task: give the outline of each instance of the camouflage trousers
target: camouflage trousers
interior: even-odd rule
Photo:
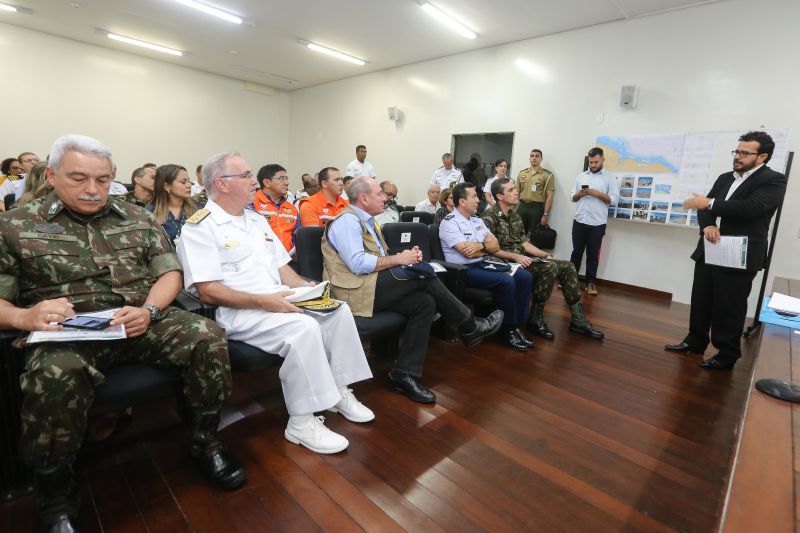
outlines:
[[[568,305],[572,305],[580,301],[581,293],[577,273],[573,264],[569,261],[553,259],[546,263],[534,262],[527,268],[534,276],[534,280],[532,292],[532,302],[537,303],[544,303],[550,297],[556,280],[559,281],[564,298]]]
[[[182,370],[184,396],[195,417],[218,412],[222,403],[230,394],[232,385],[225,333],[217,324],[197,315],[175,308],[168,308],[163,318],[151,324],[142,336],[118,341],[33,344],[26,349],[26,369],[20,379],[24,398],[21,412],[22,430],[19,448],[22,459],[37,470],[72,463],[83,442],[87,425],[87,415],[94,398],[93,386],[104,381],[103,371],[119,365],[141,363],[159,366],[177,366]]]

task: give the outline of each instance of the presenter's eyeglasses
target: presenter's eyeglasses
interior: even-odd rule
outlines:
[[[737,150],[734,150],[731,152],[732,156],[737,156],[742,158],[746,158],[751,156],[754,155],[758,155],[758,153],[756,152],[741,151]]]
[[[229,178],[239,178],[247,180],[249,180],[253,177],[252,172],[248,171],[247,172],[235,174],[218,176],[218,178],[224,179]]]

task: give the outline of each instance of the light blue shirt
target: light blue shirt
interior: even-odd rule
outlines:
[[[444,218],[440,225],[439,235],[444,255],[446,261],[458,264],[470,264],[483,260],[480,258],[468,258],[461,254],[454,246],[464,242],[475,242],[482,243],[490,232],[481,218],[474,215],[466,219],[459,211],[454,209],[449,215]]]
[[[327,236],[329,242],[352,272],[358,275],[374,272],[377,264],[377,257],[368,253],[364,250],[360,221],[366,225],[368,231],[376,241],[381,256],[385,257],[386,253],[376,232],[374,218],[363,210],[351,204],[350,208],[356,213],[357,217],[347,213],[340,216],[328,226]]]
[[[572,189],[572,196],[581,190],[583,185],[587,185],[591,188],[602,192],[610,197],[612,206],[617,205],[619,198],[619,184],[616,178],[604,170],[594,173],[588,170],[577,176],[575,183]],[[584,196],[577,201],[577,209],[574,217],[577,222],[592,226],[599,226],[607,223],[608,213],[608,205],[602,200],[594,196]]]

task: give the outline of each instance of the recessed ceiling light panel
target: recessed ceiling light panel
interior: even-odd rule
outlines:
[[[453,16],[447,13],[438,7],[428,2],[422,2],[420,5],[421,9],[429,15],[453,31],[468,39],[475,39],[478,35],[468,28]]]
[[[318,44],[302,40],[298,41],[308,48],[317,52],[319,52],[356,65],[361,66],[365,65],[366,61],[355,57],[337,50],[332,49]]]
[[[156,44],[109,32],[108,31],[107,37],[113,40],[133,45],[164,53],[175,56],[184,56],[182,51]]]
[[[186,6],[190,7],[207,14],[227,21],[236,24],[242,24],[243,20],[241,17],[199,1],[191,0],[174,0],[174,1]]]
[[[2,3],[0,3],[0,11],[12,12],[16,12],[19,10],[14,6]]]

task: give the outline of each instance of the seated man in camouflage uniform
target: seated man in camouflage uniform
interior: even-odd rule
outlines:
[[[602,339],[604,334],[596,329],[586,320],[580,301],[580,290],[576,269],[570,261],[557,260],[528,241],[522,220],[516,209],[519,204],[519,193],[510,179],[504,178],[494,182],[491,187],[491,192],[497,204],[486,209],[482,217],[490,231],[497,237],[501,249],[495,255],[520,264],[534,275],[531,309],[527,328],[545,339],[554,339],[554,333],[543,320],[543,312],[545,303],[552,292],[555,280],[559,281],[565,301],[570,306],[571,316],[570,331],[581,333],[595,339]]]
[[[132,172],[131,180],[135,189],[121,196],[122,199],[135,204],[141,207],[145,208],[154,202],[155,169],[148,167],[139,167]]]
[[[182,286],[181,266],[161,228],[144,209],[108,195],[113,165],[110,151],[100,142],[77,134],[59,138],[51,149],[47,175],[55,192],[0,217],[0,327],[29,331],[61,329],[57,324],[76,313],[119,307],[111,323],[125,325],[128,339],[102,342],[38,343],[25,348],[26,369],[20,380],[24,397],[21,415],[23,429],[18,449],[23,460],[34,469],[38,514],[44,530],[71,531],[79,507],[73,465],[86,433],[87,415],[93,400],[93,386],[103,381],[103,372],[117,365],[136,363],[179,367],[183,375],[183,394],[192,412],[193,442],[191,452],[202,474],[218,487],[231,490],[245,481],[244,469],[226,451],[217,433],[221,403],[231,393],[231,377],[224,331],[219,326],[199,316],[169,306]]]

